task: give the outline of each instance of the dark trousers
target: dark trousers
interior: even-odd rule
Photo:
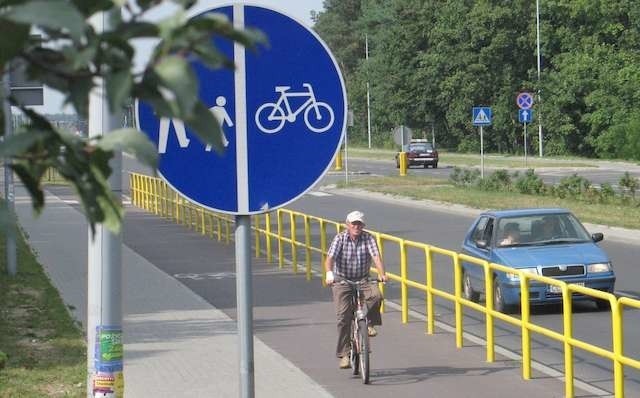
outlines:
[[[352,297],[355,293],[352,287],[348,285],[337,283],[332,284],[333,299],[337,317],[337,322],[338,338],[336,352],[338,357],[348,356],[350,348],[350,339],[351,323],[353,318]],[[373,283],[365,286],[363,289],[366,305],[369,310],[367,317],[370,325],[381,325],[382,321],[380,311],[380,305],[383,298],[377,284]]]

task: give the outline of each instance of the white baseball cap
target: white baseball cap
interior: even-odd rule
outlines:
[[[357,222],[358,221],[364,223],[364,215],[362,212],[358,211],[352,211],[347,215],[346,220],[349,223]]]

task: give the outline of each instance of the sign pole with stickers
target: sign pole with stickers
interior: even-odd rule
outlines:
[[[481,167],[481,178],[484,179],[484,160],[483,137],[483,126],[487,126],[491,125],[492,117],[492,111],[490,107],[472,107],[472,124],[475,126],[479,126],[480,137]]]
[[[124,394],[124,383],[122,327],[123,312],[122,307],[122,233],[113,233],[101,224],[96,224],[94,233],[88,230],[87,313],[87,362],[88,372],[87,397],[108,397],[121,398]],[[99,136],[120,126],[121,115],[109,110],[104,80],[100,80],[98,85],[91,93],[89,100],[89,137]],[[122,155],[119,151],[114,153],[114,157],[109,164],[113,171],[108,181],[112,194],[120,203],[122,186]],[[108,30],[110,20],[114,16],[107,12],[98,14],[91,20],[97,31]],[[119,13],[119,9],[111,12]]]
[[[258,46],[255,51],[247,51],[239,44],[215,37],[211,39],[219,51],[234,62],[235,69],[210,69],[197,62],[191,63],[200,83],[200,99],[218,119],[223,136],[223,150],[218,152],[201,142],[182,121],[157,117],[150,106],[141,101],[136,104],[136,116],[140,127],[157,146],[159,155],[158,171],[161,177],[184,198],[212,211],[235,215],[236,290],[239,348],[240,397],[254,397],[253,322],[251,256],[251,215],[271,212],[292,202],[303,195],[319,181],[333,164],[346,130],[347,118],[346,89],[337,62],[325,44],[312,29],[288,16],[265,7],[235,4],[204,11],[225,14],[236,29],[255,28],[263,32],[269,39],[269,46]]]

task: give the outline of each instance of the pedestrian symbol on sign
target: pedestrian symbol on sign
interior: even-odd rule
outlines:
[[[490,107],[474,107],[472,114],[472,121],[473,125],[478,126],[491,125],[492,112]]]
[[[484,124],[489,122],[490,120],[486,114],[483,110],[480,110],[476,116],[476,117],[474,120],[475,123],[480,124]]]

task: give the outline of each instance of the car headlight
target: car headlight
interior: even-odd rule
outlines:
[[[536,267],[531,267],[529,268],[519,268],[519,270],[525,273],[528,273],[536,275],[538,274],[537,269]],[[517,273],[507,273],[507,278],[513,281],[519,281],[519,277]]]
[[[610,261],[605,263],[598,263],[588,264],[587,267],[587,272],[590,273],[597,273],[610,272],[612,268],[611,269],[611,265]]]

